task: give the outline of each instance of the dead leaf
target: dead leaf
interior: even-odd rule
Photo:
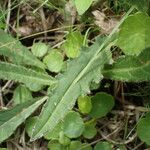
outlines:
[[[100,32],[103,34],[110,34],[110,33],[117,24],[117,23],[120,21],[114,18],[108,19],[107,19],[106,15],[102,12],[101,12],[98,10],[94,11],[91,13],[94,15],[95,19],[95,24],[99,27],[100,27],[102,31]]]

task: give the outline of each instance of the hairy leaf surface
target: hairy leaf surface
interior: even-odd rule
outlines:
[[[139,10],[143,12],[147,12],[149,8],[149,0],[127,0],[129,3],[136,6],[138,10]]]
[[[49,99],[44,107],[40,117],[39,118],[40,121],[37,121],[34,132],[33,133],[32,140],[36,139],[42,136],[47,131],[52,131],[55,126],[62,120],[69,110],[73,107],[78,96],[90,92],[89,87],[90,81],[99,82],[101,78],[102,80],[101,69],[103,68],[104,64],[110,60],[111,54],[109,50],[103,50],[99,52],[100,42],[97,41],[93,46],[89,48],[85,48],[81,50],[81,54],[78,58],[73,60],[68,63],[67,70],[64,74],[59,76],[58,79],[58,86],[54,92],[54,93]]]
[[[8,57],[14,62],[12,63],[21,64],[25,64],[33,66],[36,66],[40,68],[45,68],[45,65],[39,60],[24,46],[17,40],[8,34],[7,34],[2,30],[0,28],[0,55],[3,55]]]
[[[34,70],[28,69],[24,67],[13,64],[2,62],[0,62],[0,78],[3,79],[10,80],[14,80],[25,83],[35,83],[43,85],[50,85],[55,83],[56,81],[55,79],[48,75],[43,73],[38,72]]]
[[[119,58],[114,64],[106,67],[103,71],[103,75],[107,78],[109,78],[113,80],[118,80],[132,82],[149,81],[150,81],[150,48],[146,48],[138,57],[132,56],[128,56]]]
[[[25,119],[33,113],[47,98],[48,97],[44,97],[42,98],[37,100],[37,99],[30,101],[27,102],[16,106],[14,108],[2,111],[0,111],[0,143],[2,142],[10,136],[21,123],[25,121]]]

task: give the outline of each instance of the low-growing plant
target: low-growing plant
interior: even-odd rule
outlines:
[[[150,17],[144,12],[138,12],[131,15],[130,14],[135,8],[135,6],[141,10],[141,3],[135,3],[124,16],[108,37],[97,37],[94,44],[88,47],[89,46],[84,45],[84,38],[79,31],[70,31],[66,38],[66,42],[62,45],[61,50],[55,49],[51,49],[43,43],[34,43],[30,51],[17,40],[2,30],[0,30],[0,55],[5,56],[5,61],[0,61],[0,78],[4,80],[14,80],[19,84],[13,93],[14,107],[10,109],[0,111],[0,143],[13,134],[17,127],[27,119],[25,126],[26,131],[32,141],[43,137],[48,140],[51,140],[48,145],[49,149],[73,150],[79,148],[92,150],[92,147],[86,143],[81,143],[78,139],[81,135],[87,139],[91,139],[97,134],[96,125],[96,120],[107,115],[114,106],[115,102],[113,96],[104,92],[100,92],[90,97],[91,84],[99,84],[103,78],[129,82],[135,82],[150,81],[150,43],[149,39],[150,25]],[[137,128],[139,137],[148,144],[150,143],[148,134],[143,135],[144,129],[150,129],[147,127],[149,120],[148,116],[141,120]],[[93,1],[83,1],[74,0],[74,2],[80,15],[81,15],[89,8]],[[113,61],[111,49],[112,46],[118,46],[124,54]],[[103,149],[111,150],[111,144],[104,142],[100,142],[95,146],[94,150]],[[42,89],[48,89],[45,96],[33,98],[31,91],[38,91]],[[44,103],[41,113],[39,116],[28,118],[36,109]],[[77,111],[71,111],[77,101],[78,106]],[[87,121],[84,120],[84,115],[88,115],[91,118]],[[85,3],[84,8],[81,8],[83,2]],[[68,58],[64,60],[64,54]],[[63,68],[65,63],[66,65],[64,70]]]

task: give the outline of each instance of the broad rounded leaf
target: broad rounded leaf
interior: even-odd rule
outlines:
[[[81,96],[79,97],[77,103],[78,101],[78,107],[81,112],[81,113],[86,114],[90,112],[92,108],[91,99],[89,96]]]
[[[125,54],[130,55],[139,55],[142,51],[144,49],[150,46],[150,27],[149,29],[150,23],[150,17],[147,15],[143,13],[137,13],[135,14],[130,16],[125,20],[120,29],[119,35],[118,38],[117,45],[122,49]]]
[[[150,115],[148,116],[147,117],[140,120],[137,126],[137,133],[139,137],[142,141],[148,143],[146,144],[150,145],[150,116],[149,118]]]
[[[83,134],[84,137],[88,139],[92,139],[97,133],[97,129],[95,127],[95,122],[90,122],[85,124],[85,128]]]
[[[32,100],[33,99],[31,91],[29,89],[22,85],[19,85],[14,91],[13,96],[13,100],[15,104],[20,104],[29,100]]]
[[[94,148],[94,150],[112,150],[111,145],[110,143],[106,142],[99,142],[99,144],[98,142]]]
[[[113,107],[114,105],[114,98],[110,95],[106,93],[102,92],[101,92],[99,93],[98,93],[94,96],[92,98],[92,109],[90,113],[90,116],[96,118],[104,117]]]
[[[63,57],[61,53],[56,50],[52,50],[49,54],[44,57],[43,61],[47,66],[50,71],[54,72],[58,72],[62,69],[63,63]]]
[[[79,149],[82,145],[83,144],[79,141],[71,141],[70,145],[69,146],[69,150],[75,150]]]
[[[36,43],[34,43],[31,48],[32,53],[37,57],[43,57],[47,52],[49,47],[44,43],[40,42]]]
[[[70,138],[75,138],[79,137],[82,133],[84,129],[84,123],[82,119],[79,114],[80,113],[74,112],[69,112],[64,119],[64,125],[63,130],[66,136],[68,136]]]
[[[70,139],[65,135],[63,131],[62,130],[59,134],[59,143],[65,146],[66,146],[70,144]]]
[[[66,150],[66,148],[62,145],[59,143],[57,142],[59,141],[50,141],[48,144],[48,149],[51,150]]]
[[[94,0],[74,0],[77,10],[80,16],[81,15],[85,13],[85,12],[91,5]]]

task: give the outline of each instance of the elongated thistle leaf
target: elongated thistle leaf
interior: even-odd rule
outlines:
[[[58,77],[59,82],[58,86],[54,92],[54,93],[49,99],[43,108],[43,110],[39,119],[39,120],[36,125],[33,134],[32,141],[34,138],[34,140],[42,136],[47,131],[52,131],[55,126],[62,120],[69,110],[73,107],[78,96],[85,94],[90,92],[89,88],[89,84],[93,81],[98,82],[102,79],[101,69],[103,68],[104,64],[110,60],[111,55],[109,51],[103,51],[96,55],[95,54],[99,47],[99,43],[97,41],[95,45],[94,45],[90,48],[83,49],[79,58],[69,62],[67,71],[62,75]],[[89,65],[89,63],[92,58],[92,61]]]
[[[2,111],[0,111],[0,143],[4,141],[6,139],[11,135],[13,134],[13,133],[20,124],[24,122],[26,118],[30,116],[42,103],[48,98],[46,97],[44,97],[37,100],[37,99],[32,100],[16,106],[14,108]]]
[[[144,50],[143,51],[138,57],[134,56],[127,56],[119,58],[114,64],[106,67],[105,68],[103,71],[103,75],[107,78],[114,80],[118,80],[122,81],[133,82],[150,81],[150,48],[148,48]]]
[[[22,66],[20,66],[13,64],[2,62],[0,62],[0,79],[10,80],[14,80],[24,83],[35,83],[43,85],[50,85],[56,83],[56,80],[50,76],[46,74],[42,73],[29,69],[26,68]]]
[[[69,62],[67,66],[67,70],[64,74],[59,76],[58,79],[58,87],[57,87],[52,95],[44,106],[38,121],[37,122],[35,126],[35,130],[33,132],[31,140],[34,140],[43,136],[47,131],[51,132],[55,127],[65,116],[68,112],[74,105],[76,100],[79,95],[85,94],[90,92],[89,88],[89,84],[93,81],[98,82],[102,79],[102,76],[101,71],[104,65],[110,61],[111,55],[110,51],[107,49],[103,49],[108,43],[112,37],[113,34],[115,33],[119,26],[128,15],[134,8],[135,7],[132,7],[118,25],[112,32],[105,41],[101,44],[98,40],[95,44],[89,48],[82,49],[79,57]]]
[[[0,55],[3,55],[9,57],[12,61],[13,63],[18,64],[25,64],[38,67],[41,68],[45,68],[45,65],[39,60],[24,46],[17,40],[8,34],[4,32],[4,31],[0,29]]]

